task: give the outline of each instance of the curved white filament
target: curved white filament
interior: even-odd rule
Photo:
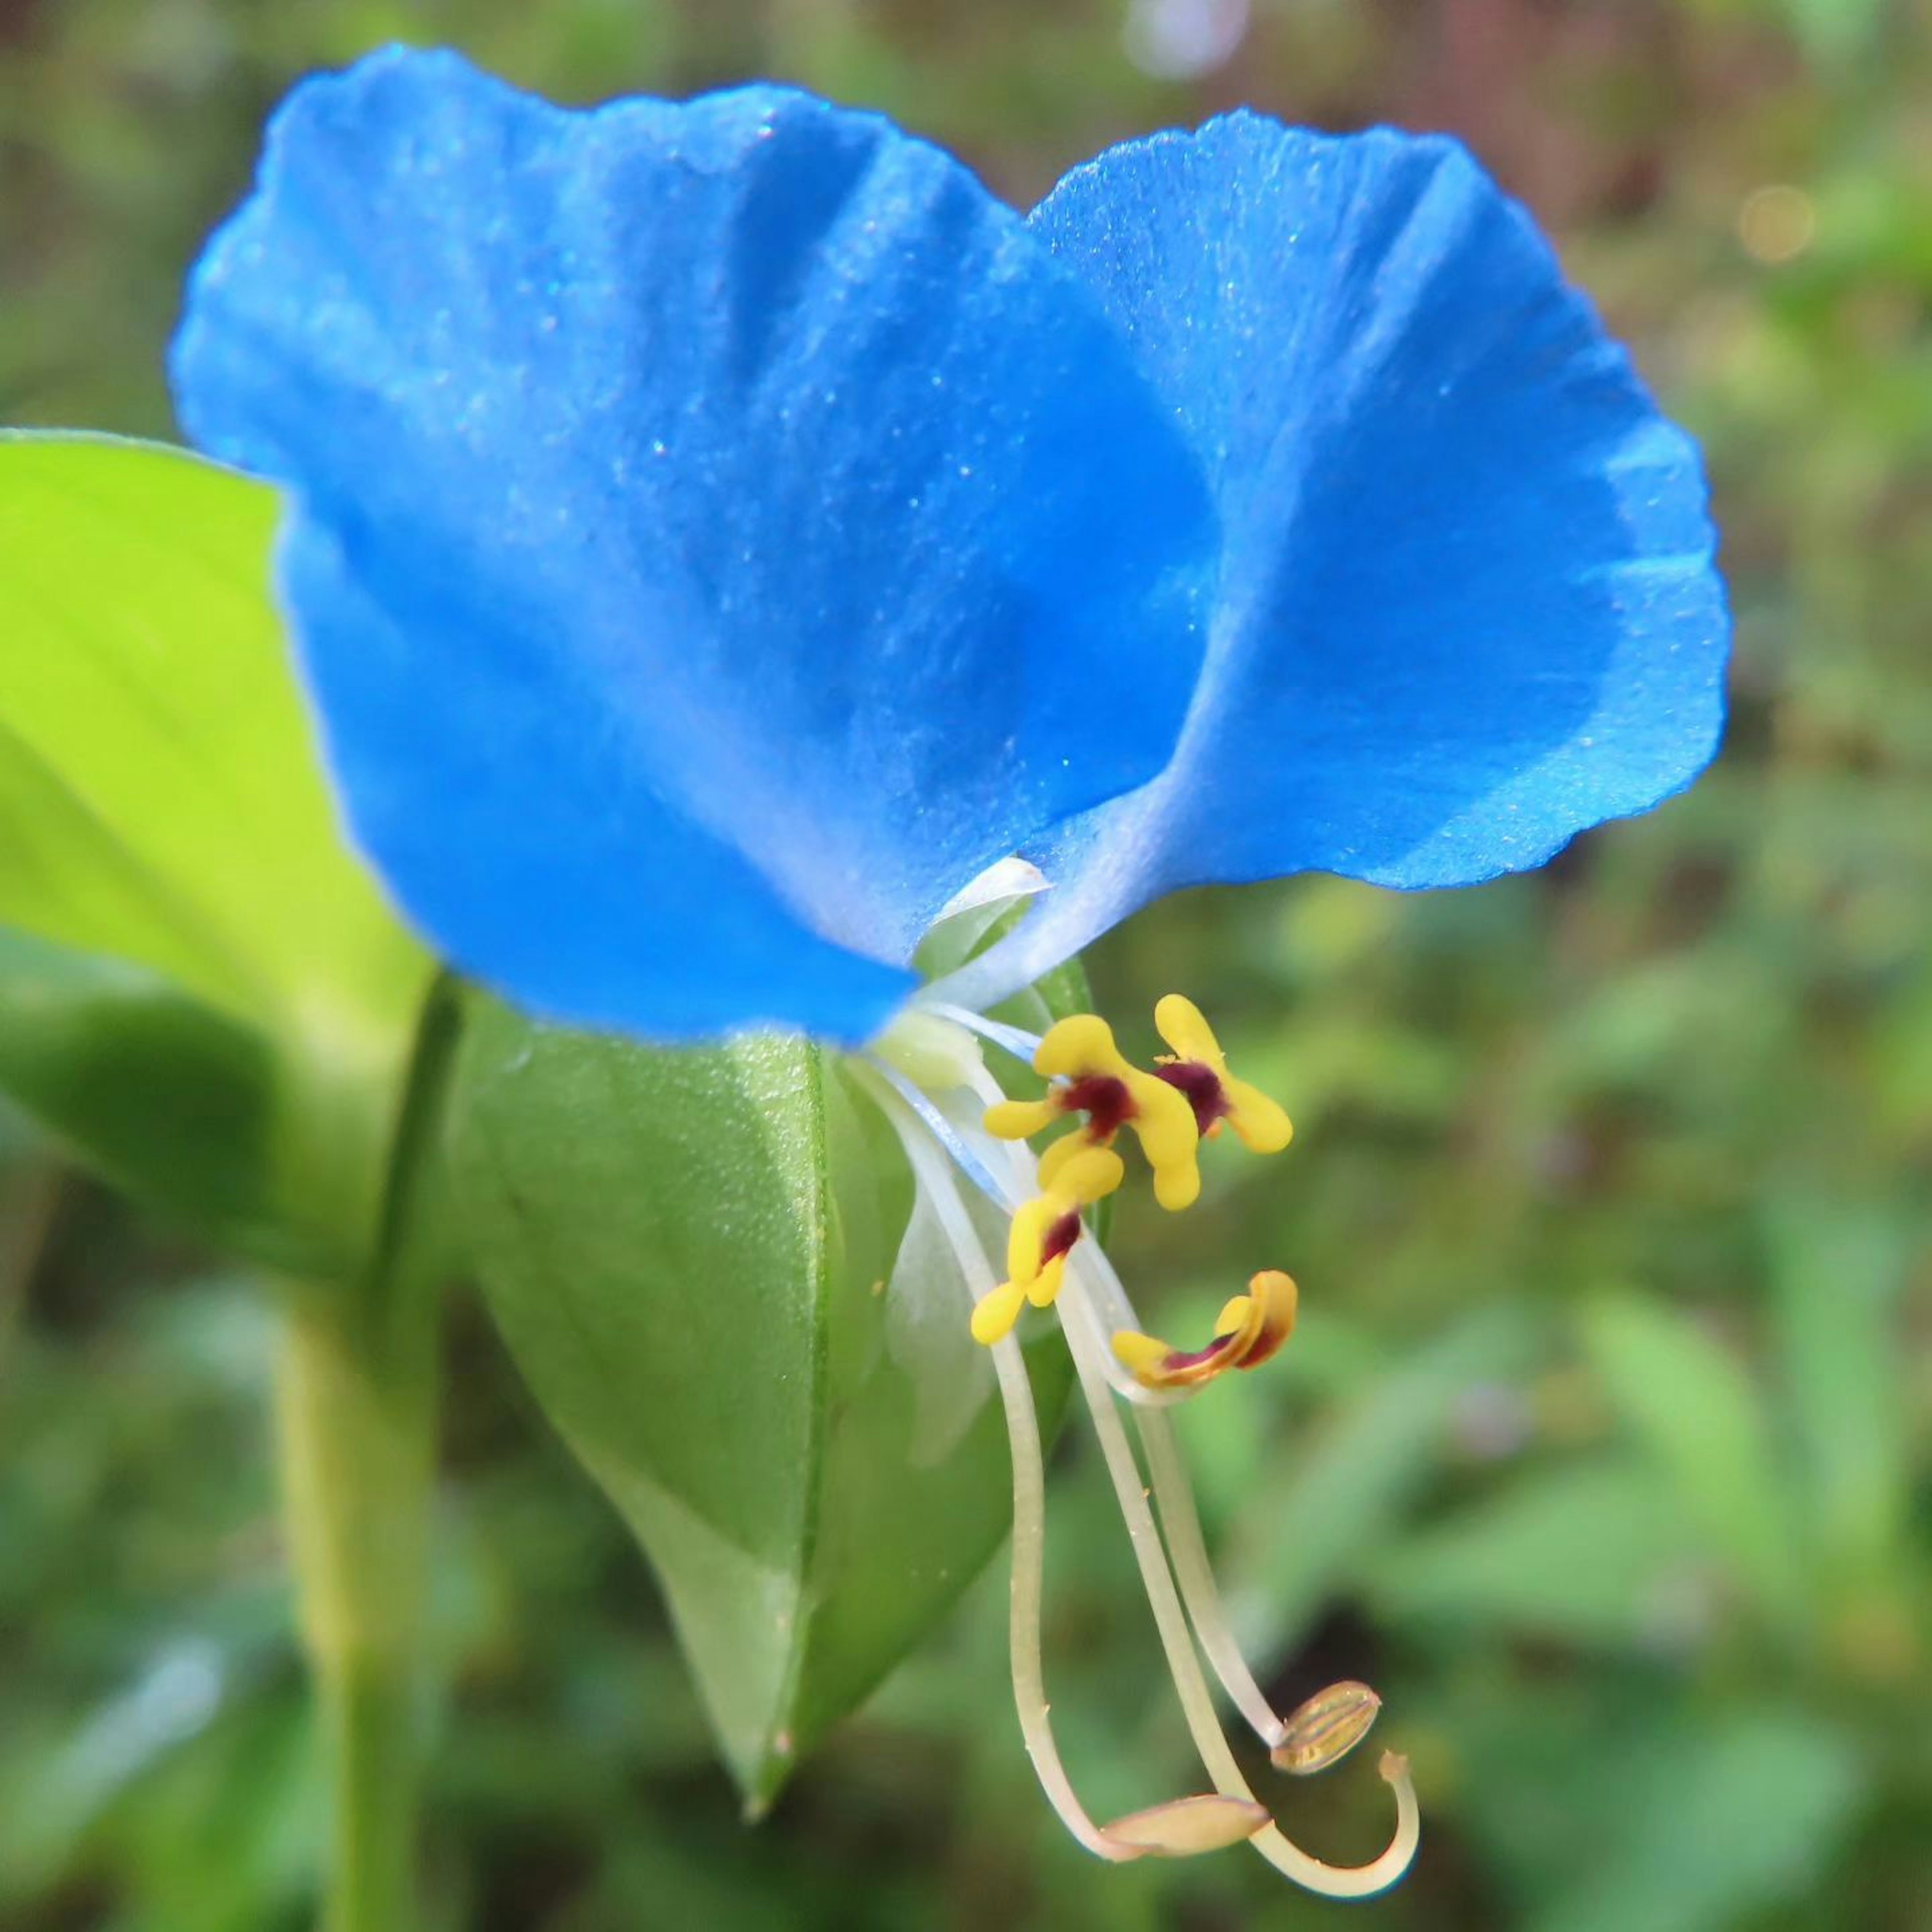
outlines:
[[[1173,1568],[1196,1640],[1227,1694],[1265,1746],[1272,1750],[1282,1742],[1286,1726],[1262,1692],[1243,1654],[1225,1612],[1171,1420],[1165,1414],[1136,1410],[1135,1418],[1150,1475],[1160,1526]]]
[[[1010,1335],[992,1350],[1004,1408],[1013,1477],[1014,1507],[1010,1591],[1010,1648],[1016,1707],[1025,1747],[1042,1792],[1070,1834],[1088,1850],[1109,1862],[1123,1862],[1141,1853],[1110,1841],[1082,1806],[1072,1786],[1053,1736],[1044,1683],[1040,1620],[1044,1580],[1045,1495],[1043,1457],[1036,1406],[1020,1344]],[[994,1286],[992,1274],[940,1149],[920,1130],[924,1112],[910,1119],[893,1094],[877,1095],[900,1135],[919,1186],[926,1190],[960,1267],[970,1304]]]
[[[1240,1657],[1222,1609],[1174,1441],[1166,1418],[1150,1412],[1175,1398],[1142,1389],[1112,1358],[1112,1330],[1140,1326],[1111,1263],[1090,1238],[1072,1250],[1057,1309],[1129,1533],[1176,1693],[1198,1753],[1217,1792],[1230,1800],[1256,1803],[1222,1733],[1196,1643],[1197,1638],[1230,1694],[1267,1743],[1279,1742],[1283,1730]],[[1018,1342],[1010,1336],[993,1350],[1006,1418],[1016,1488],[1010,1632],[1016,1701],[1024,1737],[1042,1790],[1074,1838],[1097,1856],[1114,1861],[1138,1854],[1110,1840],[1080,1805],[1059,1757],[1048,1719],[1041,1658],[1040,1606],[1044,1568],[1044,1467],[1030,1385]],[[1009,1214],[1037,1189],[1036,1159],[1024,1144],[998,1142],[974,1122],[955,1120],[889,1065],[873,1060],[863,1066],[953,1246],[971,1298],[980,1298],[995,1284],[947,1160]],[[1420,1842],[1419,1814],[1404,1760],[1385,1754],[1382,1774],[1396,1793],[1398,1819],[1389,1844],[1376,1858],[1358,1867],[1334,1867],[1302,1850],[1270,1822],[1249,1840],[1279,1871],[1306,1889],[1337,1900],[1368,1898],[1392,1885],[1408,1868]],[[1117,1393],[1135,1408],[1162,1509],[1158,1528],[1137,1460],[1112,1397]],[[971,1086],[984,1105],[1005,1096],[982,1067]]]
[[[1084,1298],[1084,1285],[1076,1270],[1081,1250],[1076,1248],[1060,1300],[1063,1324],[1123,1514],[1173,1682],[1198,1754],[1217,1791],[1232,1798],[1254,1801],[1223,1736],[1132,1451],[1084,1323],[1069,1316],[1068,1303]],[[1307,1890],[1338,1900],[1368,1898],[1392,1885],[1408,1869],[1420,1842],[1419,1814],[1404,1761],[1385,1754],[1382,1774],[1394,1790],[1397,1803],[1397,1824],[1388,1845],[1376,1858],[1357,1868],[1331,1866],[1301,1850],[1272,1824],[1249,1840],[1280,1872]]]

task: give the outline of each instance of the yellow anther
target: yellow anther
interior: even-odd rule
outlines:
[[[1009,1228],[1008,1269],[1010,1282],[1029,1294],[1051,1277],[1043,1300],[1037,1300],[1036,1305],[1048,1306],[1058,1288],[1063,1256],[1048,1252],[1049,1238],[1070,1213],[1078,1212],[1051,1194],[1029,1201],[1016,1212]]]
[[[1184,1060],[1200,1061],[1221,1071],[1225,1066],[1225,1058],[1214,1031],[1198,1006],[1184,995],[1171,993],[1159,1000],[1154,1012],[1156,1029],[1177,1058]]]
[[[1052,1304],[1062,1286],[1066,1255],[1081,1235],[1082,1211],[1118,1189],[1124,1175],[1124,1163],[1114,1151],[1083,1144],[1056,1162],[1056,1172],[1041,1195],[1023,1204],[1013,1215],[1008,1234],[1008,1279],[980,1299],[974,1308],[971,1325],[974,1339],[988,1346],[1010,1334],[1027,1300],[1041,1308]]]
[[[1251,1150],[1264,1154],[1279,1151],[1289,1144],[1293,1129],[1288,1117],[1280,1106],[1255,1086],[1228,1073],[1224,1054],[1211,1028],[1197,1006],[1184,996],[1172,993],[1160,999],[1155,1009],[1155,1028],[1172,1051],[1169,1078],[1192,1101],[1202,1137],[1216,1133],[1224,1120]]]
[[[1094,1147],[1084,1130],[1078,1128],[1051,1143],[1040,1154],[1037,1164],[1038,1180],[1042,1188],[1051,1189],[1067,1162],[1082,1152]]]
[[[1109,1148],[1084,1148],[1058,1162],[1054,1180],[1047,1188],[1047,1197],[1070,1208],[1084,1208],[1093,1205],[1117,1190],[1124,1178],[1124,1166],[1120,1156]]]
[[[1092,1147],[1108,1147],[1124,1126],[1133,1130],[1154,1172],[1156,1196],[1163,1206],[1176,1210],[1192,1204],[1200,1190],[1196,1152],[1198,1136],[1191,1104],[1168,1081],[1135,1066],[1120,1052],[1108,1022],[1093,1014],[1069,1016],[1049,1028],[1034,1056],[1034,1070],[1057,1084],[1040,1102],[1000,1102],[988,1110],[984,1121],[988,1131],[1003,1138],[1029,1138],[1064,1114],[1084,1115],[1076,1138]],[[1072,1157],[1064,1138],[1047,1156],[1054,1163]],[[1043,1179],[1058,1171],[1042,1162]]]
[[[1174,1353],[1168,1343],[1138,1331],[1120,1331],[1112,1337],[1112,1348],[1118,1360],[1145,1385],[1158,1386],[1157,1382],[1150,1382],[1150,1376],[1157,1377],[1161,1368]]]
[[[1148,1082],[1144,1095],[1137,1087],[1136,1096],[1143,1110],[1133,1124],[1153,1173],[1155,1196],[1160,1206],[1173,1212],[1185,1209],[1198,1199],[1201,1186],[1197,1155],[1199,1137],[1191,1108],[1184,1096],[1156,1076],[1137,1075],[1137,1080]]]
[[[988,1347],[1004,1339],[1016,1324],[1025,1301],[1024,1290],[1010,1282],[1003,1283],[988,1292],[976,1304],[971,1317],[971,1332],[976,1341]]]
[[[1292,1123],[1286,1112],[1276,1101],[1250,1084],[1229,1074],[1223,1078],[1230,1103],[1228,1123],[1250,1150],[1259,1154],[1277,1153],[1288,1146],[1292,1137]]]
[[[1072,1078],[1090,1075],[1110,1075],[1120,1078],[1136,1070],[1118,1051],[1110,1025],[1102,1018],[1094,1014],[1077,1014],[1063,1018],[1050,1028],[1036,1051],[1033,1063],[1034,1071],[1044,1077]]]
[[[1024,1289],[1027,1298],[1034,1306],[1043,1309],[1054,1305],[1064,1282],[1066,1261],[1064,1252],[1048,1256]]]
[[[986,1130],[1000,1139],[1015,1141],[1025,1139],[1042,1132],[1060,1118],[1064,1111],[1054,1099],[1051,1097],[1035,1100],[1007,1100],[988,1108],[983,1120]]]
[[[1232,1368],[1252,1368],[1270,1357],[1287,1339],[1294,1325],[1298,1297],[1294,1281],[1280,1270],[1263,1270],[1252,1277],[1248,1293],[1229,1300],[1216,1320],[1214,1339],[1205,1348],[1192,1352],[1177,1351],[1159,1339],[1130,1330],[1116,1334],[1112,1344],[1115,1356],[1144,1387],[1166,1390],[1196,1388]]]

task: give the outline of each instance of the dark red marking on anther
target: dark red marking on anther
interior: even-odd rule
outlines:
[[[1084,1112],[1088,1117],[1089,1135],[1097,1145],[1108,1143],[1138,1112],[1130,1089],[1125,1081],[1112,1075],[1094,1074],[1077,1076],[1060,1091],[1060,1104],[1065,1111]]]
[[[1173,1374],[1208,1364],[1224,1353],[1235,1336],[1232,1333],[1218,1335],[1204,1348],[1194,1352],[1171,1352],[1162,1360],[1160,1366],[1163,1372]]]
[[[1056,1258],[1066,1255],[1076,1243],[1083,1231],[1081,1217],[1078,1211],[1070,1211],[1059,1216],[1048,1228],[1042,1240],[1041,1247],[1041,1264],[1042,1267]]]
[[[1204,1138],[1234,1110],[1221,1078],[1213,1068],[1198,1061],[1179,1060],[1158,1064],[1154,1069],[1156,1076],[1180,1092],[1188,1100],[1194,1112],[1198,1134]]]

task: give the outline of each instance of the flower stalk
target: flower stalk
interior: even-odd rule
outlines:
[[[328,1768],[332,1821],[322,1932],[412,1932],[420,1923],[415,1874],[418,1817],[434,1678],[426,1605],[440,1392],[438,1346],[440,1287],[448,1262],[440,1141],[443,1101],[460,1029],[460,1009],[447,976],[432,984],[422,1007],[398,1112],[369,1264],[358,1282],[290,1285],[275,1388],[282,1495],[302,1641],[308,1661]]]
[[[425,1610],[428,1517],[434,1489],[436,1397],[433,1299],[417,1296],[406,1323],[387,1324],[379,1336],[334,1298],[304,1289],[290,1310],[278,1365],[277,1408],[283,1496],[303,1640],[328,1762],[332,1818],[324,1932],[408,1932],[419,1922],[414,1886],[415,1844],[428,1694]]]

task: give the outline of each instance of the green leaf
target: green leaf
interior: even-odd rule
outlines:
[[[1704,1730],[1688,1727],[1659,1736],[1640,1774],[1612,1780],[1580,1765],[1577,1776],[1594,1809],[1599,1854],[1532,1922],[1535,1932],[1696,1932],[1739,1924],[1753,1910],[1796,1902],[1823,1872],[1864,1794],[1870,1769],[1844,1733],[1806,1712],[1762,1710],[1725,1715]]]
[[[538,1026],[482,998],[472,1003],[454,1094],[452,1130],[457,1198],[496,1319],[544,1410],[629,1522],[657,1569],[728,1761],[754,1807],[768,1802],[798,1756],[859,1702],[941,1614],[998,1546],[1010,1518],[1010,1478],[1001,1416],[990,1400],[936,1444],[912,1380],[895,1360],[886,1283],[910,1208],[910,1176],[888,1126],[850,1084],[838,1056],[796,1039],[750,1036],[713,1049],[667,1052]],[[1050,1345],[1035,1376],[1049,1414],[1065,1391],[1064,1357]]]
[[[1534,1468],[1495,1495],[1378,1553],[1368,1572],[1374,1599],[1388,1613],[1431,1629],[1484,1624],[1587,1646],[1639,1646],[1664,1633],[1673,1579],[1698,1558],[1697,1544],[1667,1483],[1654,1470],[1618,1460]]]
[[[1907,1356],[1900,1316],[1912,1250],[1912,1228],[1904,1214],[1877,1204],[1853,1206],[1820,1198],[1786,1197],[1766,1209],[1771,1284],[1792,1420],[1800,1447],[1799,1494],[1805,1506],[1812,1574],[1821,1588],[1844,1600],[1882,1592],[1898,1573],[1910,1532],[1912,1480],[1905,1384],[1899,1365]]]
[[[342,840],[268,586],[276,500],[265,487],[176,451],[106,440],[4,436],[0,451],[0,922],[46,944],[8,948],[0,968],[22,979],[0,992],[0,1009],[52,1029],[49,1041],[14,1041],[0,1056],[0,1076],[24,1102],[131,1189],[223,1233],[260,1211],[306,1225],[262,1229],[266,1246],[361,1253],[379,1213],[394,1099],[430,966]],[[155,1106],[143,1133],[136,1097],[170,1060],[197,1066],[211,1083],[208,1115],[182,1132],[179,1101]]]
[[[1518,1307],[1500,1304],[1472,1312],[1408,1358],[1369,1377],[1361,1392],[1298,1439],[1292,1474],[1257,1486],[1250,1518],[1258,1521],[1258,1586],[1266,1591],[1274,1628],[1283,1640],[1311,1624],[1328,1595],[1364,1573],[1373,1554],[1440,1469],[1455,1405],[1471,1388],[1516,1376],[1533,1351],[1536,1338]]]
[[[1692,1522],[1759,1610],[1773,1625],[1790,1629],[1801,1612],[1801,1586],[1795,1528],[1774,1453],[1765,1406],[1741,1362],[1683,1315],[1630,1294],[1602,1296],[1586,1311],[1582,1330],[1587,1352],[1619,1411],[1673,1486]]]
[[[70,950],[22,933],[0,931],[0,1087],[66,1138],[86,1148],[107,1178],[165,1199],[180,1216],[231,1247],[253,1251],[283,1240],[290,1204],[274,1202],[268,1156],[276,1071],[265,1039],[143,968]]]

